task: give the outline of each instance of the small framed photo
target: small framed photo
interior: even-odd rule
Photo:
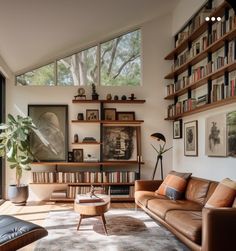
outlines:
[[[177,139],[182,138],[182,119],[178,120],[177,120],[173,122],[173,139]]]
[[[104,119],[107,120],[116,120],[116,109],[114,108],[105,108],[104,111]]]
[[[117,114],[116,118],[118,119],[116,120],[135,120],[135,112],[118,112],[115,114]]]
[[[86,112],[86,120],[99,120],[99,110],[95,109],[87,109]]]
[[[184,155],[187,156],[198,156],[198,125],[197,120],[189,122],[188,122],[184,124]]]
[[[83,162],[84,161],[83,154],[83,149],[73,149],[73,161],[76,162]]]
[[[73,153],[74,152],[68,152],[68,162],[74,162]]]

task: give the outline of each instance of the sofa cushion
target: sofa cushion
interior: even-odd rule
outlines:
[[[182,173],[174,171],[171,171],[167,176],[156,192],[158,193],[156,194],[165,195],[167,196],[171,199],[178,200],[183,198],[188,179],[191,175],[191,173]]]
[[[210,198],[207,202],[205,206],[208,207],[232,207],[236,194],[236,182],[231,180],[228,178],[226,178],[219,183],[214,192]]]
[[[188,200],[196,202],[201,204],[204,205],[209,187],[210,185],[210,181],[202,179],[196,178],[191,178],[188,183],[185,194],[185,198]]]
[[[159,198],[162,199],[169,199],[165,196],[159,195],[154,192],[146,191],[136,191],[135,194],[135,201],[140,203],[144,206],[146,207],[147,205],[148,200],[153,199]]]
[[[205,202],[206,203],[214,192],[219,183],[220,182],[211,181],[207,194],[207,196]]]
[[[168,212],[167,212],[165,220],[170,225],[194,242],[200,245],[201,245],[201,241],[202,223],[202,212],[200,211],[187,211],[177,210],[173,210]]]
[[[185,200],[181,200],[173,201],[175,200],[156,199],[149,199],[147,203],[147,208],[158,216],[162,218],[163,219],[165,219],[166,214],[168,211],[175,210],[197,211],[201,211],[203,206],[198,203],[190,201]]]

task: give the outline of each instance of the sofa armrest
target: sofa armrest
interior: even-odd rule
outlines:
[[[235,235],[236,223],[236,208],[203,208],[202,215],[203,219],[202,232],[202,251],[215,251],[230,250],[234,250],[236,246],[236,239]]]
[[[156,191],[158,189],[160,185],[163,181],[161,180],[136,180],[135,183],[135,192],[138,191]]]

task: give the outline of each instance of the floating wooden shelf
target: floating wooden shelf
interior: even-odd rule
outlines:
[[[92,123],[109,124],[139,124],[144,122],[144,120],[72,120],[72,123]]]
[[[30,165],[37,166],[42,165],[53,166],[57,165],[58,166],[76,166],[80,167],[97,166],[101,166],[99,165],[108,166],[115,166],[130,165],[139,164],[139,162],[137,161],[105,161],[103,162],[34,162]],[[144,164],[144,162],[140,162],[140,164]]]
[[[236,96],[232,96],[234,97],[229,97],[229,98],[218,101],[208,104],[203,105],[192,110],[187,112],[182,113],[172,117],[167,118],[164,120],[173,120],[177,119],[181,117],[189,116],[193,114],[205,111],[222,106],[230,104],[236,102]]]
[[[208,53],[213,52],[217,50],[223,46],[225,41],[228,40],[228,41],[232,39],[232,38],[236,36],[236,28],[234,28],[234,29],[226,34],[216,41],[210,45],[202,52],[192,58],[187,62],[182,65],[174,71],[165,76],[165,79],[171,79],[187,70],[189,66],[192,66],[196,64],[202,60],[207,57]]]
[[[173,60],[175,57],[177,55],[184,51],[187,47],[189,43],[190,42],[194,41],[194,40],[207,30],[208,24],[207,22],[203,22],[192,34],[190,34],[188,38],[187,38],[173,50],[164,58],[167,60]],[[224,12],[225,7],[229,7],[228,3],[224,1],[221,5],[216,8],[211,14],[210,17],[214,16],[215,17],[222,16]]]
[[[125,104],[129,103],[136,104],[143,103],[147,102],[144,100],[140,100],[136,99],[134,100],[72,100],[72,103],[114,103],[118,104],[116,103]]]
[[[188,90],[193,90],[205,84],[209,80],[213,80],[218,78],[222,76],[225,72],[229,72],[235,70],[236,68],[236,62],[232,62],[234,63],[228,64],[226,65],[214,72],[195,82],[189,85],[174,93],[165,97],[165,99],[173,99],[178,96],[182,95],[188,92]]]
[[[103,143],[99,142],[82,142],[74,143],[73,141],[72,145],[100,145]]]

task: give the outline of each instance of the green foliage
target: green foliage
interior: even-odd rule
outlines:
[[[22,170],[31,170],[29,165],[34,159],[30,149],[29,134],[37,129],[32,121],[31,117],[22,117],[18,115],[16,118],[9,114],[8,115],[8,119],[6,124],[0,124],[0,157],[6,157],[7,161],[11,163],[10,166],[11,169],[16,169],[16,182],[19,187],[20,184],[20,180],[22,176]]]

